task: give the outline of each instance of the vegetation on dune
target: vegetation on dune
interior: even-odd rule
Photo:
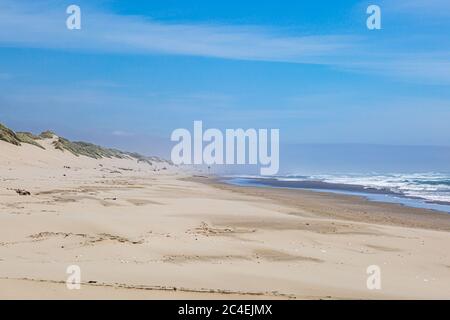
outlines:
[[[31,133],[25,132],[15,132],[12,130],[1,124],[0,125],[0,140],[2,140],[20,147],[21,143],[24,143],[30,144],[40,148],[45,149],[45,148],[35,141],[39,139],[40,138],[36,136]]]
[[[46,131],[42,132],[39,136],[40,138],[45,139],[51,139],[55,136],[57,136],[51,131]]]
[[[172,163],[158,157],[147,157],[137,153],[130,152],[126,152],[115,149],[102,147],[94,144],[79,141],[73,142],[61,137],[53,142],[54,147],[59,150],[64,151],[66,150],[77,156],[83,155],[92,158],[98,159],[105,158],[134,159],[139,162],[143,162],[153,166],[153,162],[165,162],[171,165]]]
[[[52,143],[55,147],[55,148],[62,151],[66,150],[77,156],[83,155],[89,157],[97,159],[104,158],[125,158],[126,154],[118,150],[100,147],[100,146],[89,143],[83,142],[72,142],[64,138],[60,137]]]
[[[163,162],[168,164],[169,165],[174,165],[174,164],[171,160],[167,160],[156,156],[153,156],[149,157],[145,157],[150,161],[159,162]]]
[[[36,140],[40,140],[41,138],[32,134],[33,133],[25,132],[16,132],[16,135],[20,141],[21,142],[33,145],[38,147],[42,149],[45,149],[42,145],[37,142]]]
[[[16,134],[17,136],[26,137],[33,140],[41,140],[43,139],[39,136],[34,135],[33,133],[27,132],[16,132]]]
[[[122,159],[126,158],[133,159],[137,160],[139,162],[143,162],[153,166],[153,162],[165,162],[169,164],[173,164],[169,161],[167,161],[158,157],[147,157],[142,155],[138,153],[130,152],[126,152],[115,149],[110,148],[106,148],[90,143],[83,142],[79,141],[73,142],[61,137],[53,142],[55,148],[62,151],[66,150],[77,156],[81,155],[97,159],[106,158],[117,158]]]
[[[148,165],[152,165],[152,159],[149,158],[137,153],[124,153],[127,155],[133,158],[137,159],[138,162],[144,162],[150,164]]]
[[[151,165],[155,162],[166,162],[170,164],[172,162],[156,157],[147,157],[137,153],[125,152],[116,149],[106,148],[90,143],[77,141],[73,142],[62,137],[59,137],[51,131],[46,131],[37,136],[29,132],[15,132],[0,123],[0,140],[19,146],[23,143],[30,144],[40,148],[45,149],[38,141],[44,139],[51,139],[56,138],[52,143],[55,148],[64,152],[66,150],[76,156],[85,156],[96,159],[107,158],[134,159],[139,162],[144,162]]]
[[[13,131],[2,124],[0,122],[0,140],[2,140],[15,145],[19,146],[21,145],[20,140],[14,131]]]

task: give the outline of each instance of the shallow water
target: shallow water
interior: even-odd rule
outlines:
[[[446,202],[447,198],[444,192],[445,197],[439,197],[438,200],[432,200],[403,192],[399,189],[387,187],[385,182],[382,187],[380,182],[377,186],[358,184],[362,180],[352,179],[326,179],[318,180],[318,176],[314,177],[299,176],[295,177],[288,177],[263,178],[259,177],[227,177],[223,182],[239,186],[267,187],[278,188],[300,189],[321,192],[329,192],[333,193],[360,196],[372,201],[399,204],[410,207],[428,209],[450,213],[450,203]],[[353,182],[351,183],[342,183],[344,182]],[[334,182],[326,182],[328,181],[336,181]]]

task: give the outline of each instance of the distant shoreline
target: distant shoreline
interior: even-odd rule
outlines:
[[[194,176],[187,179],[197,182],[201,182],[215,187],[221,189],[228,190],[247,195],[255,196],[276,201],[283,205],[290,205],[296,209],[313,213],[319,216],[335,219],[340,219],[358,222],[363,222],[406,227],[419,228],[443,231],[450,231],[450,216],[447,212],[428,209],[411,207],[396,203],[371,201],[361,195],[335,193],[327,191],[319,192],[306,189],[282,188],[284,187],[240,186],[226,182],[223,177],[215,176]]]
[[[333,183],[315,180],[291,181],[286,181],[267,178],[225,178],[221,179],[226,183],[241,186],[293,189],[306,190],[325,193],[329,193],[358,196],[362,197],[370,201],[378,202],[399,204],[407,207],[416,208],[427,209],[448,214],[450,214],[450,202],[426,200],[419,197],[408,196],[402,193],[395,192],[387,188],[378,188],[366,187],[362,185],[355,184]]]

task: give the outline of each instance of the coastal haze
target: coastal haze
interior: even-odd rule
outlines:
[[[203,2],[153,0],[148,2],[102,1],[0,1],[0,299],[450,299],[450,82],[450,4],[442,0],[346,1],[331,4],[327,1],[249,1]],[[249,138],[244,146],[245,164],[205,163],[202,151],[209,145],[203,135],[209,128],[224,138],[227,130],[253,130],[259,139],[259,132],[276,132],[276,141],[251,147]],[[200,148],[192,142],[193,161],[179,163],[170,158],[177,142],[170,138],[179,129],[201,142]],[[274,175],[262,175],[261,148],[269,154]],[[379,24],[372,21],[372,4],[379,8]],[[202,123],[202,134],[195,138],[195,123]],[[219,162],[228,162],[225,146]]]

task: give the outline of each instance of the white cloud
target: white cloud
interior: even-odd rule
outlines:
[[[408,41],[404,41],[404,45],[393,44],[385,40],[383,44],[377,40],[348,35],[293,35],[287,30],[249,26],[199,24],[163,23],[136,16],[124,16],[102,12],[82,5],[82,30],[68,30],[65,25],[67,15],[63,9],[56,11],[48,6],[18,4],[7,0],[3,0],[0,6],[0,45],[37,48],[47,48],[95,52],[116,53],[189,55],[214,58],[316,64],[326,65],[344,70],[387,75],[403,79],[413,78],[418,81],[442,83],[450,83],[449,60],[448,55],[436,59],[432,53],[417,57],[408,47]],[[415,0],[415,7],[423,6],[425,1]],[[432,0],[439,5],[441,0]],[[403,51],[401,58],[398,51]],[[407,2],[401,2],[405,7]],[[391,45],[396,49],[390,50]]]
[[[413,83],[442,84],[450,84],[450,63],[449,54],[445,55],[397,55],[393,54],[382,59],[351,61],[346,63],[342,63],[339,67],[345,70],[361,73],[367,73],[403,79],[405,81]]]
[[[237,26],[194,24],[166,24],[134,16],[124,16],[103,13],[82,7],[82,30],[68,30],[65,25],[66,14],[45,8],[21,6],[5,2],[0,8],[0,42],[7,45],[34,47],[90,50],[112,52],[139,53],[162,53],[236,59],[301,62],[312,63],[323,57],[336,55],[342,50],[353,46],[353,37],[333,35],[296,37],[281,35],[279,31],[253,26]]]

